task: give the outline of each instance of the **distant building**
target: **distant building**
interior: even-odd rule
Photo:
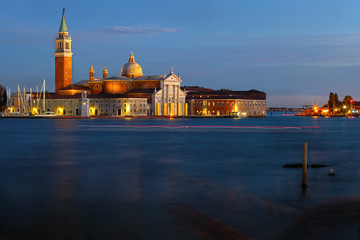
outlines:
[[[203,88],[189,87],[182,88],[187,92],[187,101],[189,108],[189,115],[196,116],[227,116],[231,115],[236,116],[244,115],[249,116],[257,116],[262,117],[266,116],[266,93],[255,90],[245,91],[236,91],[221,89],[223,90],[215,90]]]

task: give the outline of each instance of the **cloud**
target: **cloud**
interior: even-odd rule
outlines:
[[[308,66],[331,67],[360,66],[360,34],[338,34],[340,35],[306,36],[289,36],[267,37],[244,37],[233,41],[233,44],[229,43],[227,47],[233,50],[226,51],[227,57],[225,58],[236,64],[287,65]],[[224,42],[226,40],[219,40]],[[229,64],[227,62],[223,64]]]
[[[157,28],[149,28],[139,27],[119,26],[111,26],[113,27],[109,27],[98,29],[100,31],[115,34],[127,34],[131,35],[140,34],[148,34],[165,33],[174,32],[180,30],[177,28],[163,28],[165,27]]]

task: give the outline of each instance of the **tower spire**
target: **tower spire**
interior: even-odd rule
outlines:
[[[60,27],[59,32],[68,32],[68,31],[65,19],[65,8],[63,8],[63,11],[61,23]]]

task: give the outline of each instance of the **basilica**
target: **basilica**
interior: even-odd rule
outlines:
[[[65,19],[65,13],[63,12],[58,36],[56,39],[55,62],[55,93],[47,95],[47,103],[48,109],[58,114],[71,115],[80,115],[84,116],[91,115],[126,116],[126,115],[141,116],[180,116],[187,115],[186,93],[179,87],[182,81],[179,75],[174,74],[172,67],[168,74],[156,75],[143,75],[142,68],[135,60],[133,51],[131,51],[128,62],[123,65],[121,69],[120,75],[109,76],[108,71],[105,64],[103,71],[103,78],[95,78],[95,70],[92,64],[89,70],[89,76],[87,80],[83,80],[75,83],[72,82],[72,62],[71,37],[69,34]],[[74,99],[83,98],[82,103],[84,106],[79,107]]]

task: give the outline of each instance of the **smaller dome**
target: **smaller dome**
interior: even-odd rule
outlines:
[[[122,69],[121,70],[121,75],[124,76],[131,78],[135,78],[139,77],[143,75],[141,66],[137,63],[135,61],[134,56],[132,51],[131,50],[131,54],[129,58],[129,62],[123,65]]]

